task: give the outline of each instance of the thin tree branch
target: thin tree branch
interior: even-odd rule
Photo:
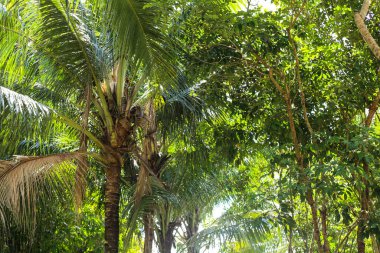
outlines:
[[[289,28],[288,31],[288,36],[291,47],[292,47],[293,55],[295,59],[295,75],[298,85],[299,90],[301,97],[301,102],[304,119],[308,130],[311,134],[313,134],[313,130],[309,121],[307,114],[307,110],[306,106],[305,97],[303,90],[302,82],[300,74],[300,64],[297,50],[295,42],[291,34],[291,28]]]
[[[358,221],[357,219],[354,223],[349,226],[349,230],[346,235],[339,243],[334,252],[337,253],[338,253],[340,248],[342,247],[344,242],[347,240],[349,236],[352,232],[356,226],[358,222]]]
[[[375,114],[376,114],[380,100],[380,91],[379,89],[375,98],[372,102],[369,108],[369,112],[364,122],[366,127],[370,127],[371,124],[373,120]]]

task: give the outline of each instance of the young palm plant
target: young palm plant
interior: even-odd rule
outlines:
[[[161,24],[155,9],[144,0],[86,1],[49,0],[25,1],[0,1],[0,69],[3,80],[0,89],[0,138],[2,142],[2,157],[12,155],[21,140],[43,141],[48,139],[54,128],[73,129],[78,132],[78,151],[33,157],[17,156],[7,161],[0,161],[0,204],[13,211],[17,216],[22,217],[23,209],[31,207],[41,181],[49,178],[54,184],[64,180],[68,168],[76,168],[75,191],[77,202],[83,197],[89,157],[103,163],[105,176],[105,252],[118,252],[119,242],[119,207],[122,169],[127,155],[133,157],[139,164],[138,180],[136,190],[136,203],[149,192],[150,176],[156,177],[157,173],[152,169],[157,153],[155,146],[156,111],[165,110],[170,99],[164,100],[162,94],[166,90],[167,97],[187,89],[175,87],[180,83],[172,63],[169,43],[162,33]],[[185,102],[183,106],[191,108],[185,95],[178,95],[175,100]]]

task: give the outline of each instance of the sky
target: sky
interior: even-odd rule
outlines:
[[[260,5],[265,9],[269,11],[274,11],[276,10],[276,6],[269,0],[270,1],[266,0],[256,0],[258,1],[254,1],[252,2],[256,2]]]
[[[256,6],[260,6],[265,10],[270,11],[274,11],[276,10],[276,6],[273,4],[271,0],[250,0],[250,3],[251,8]],[[247,7],[247,3],[249,0],[240,0],[239,2],[234,5],[240,5],[240,9],[246,9]]]

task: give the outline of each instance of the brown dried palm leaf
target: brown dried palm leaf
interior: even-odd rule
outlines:
[[[141,203],[140,202],[143,197],[143,196],[147,195],[151,193],[151,184],[150,179],[149,172],[144,166],[140,166],[140,171],[138,176],[137,185],[136,183],[135,201],[137,205]]]
[[[17,217],[21,218],[26,211],[33,211],[34,203],[38,195],[43,193],[43,187],[49,186],[49,190],[54,191],[58,185],[66,188],[72,185],[71,179],[77,164],[81,162],[86,154],[77,152],[67,153],[44,156],[14,156],[13,160],[5,161],[0,161],[0,204],[4,205],[10,209]]]

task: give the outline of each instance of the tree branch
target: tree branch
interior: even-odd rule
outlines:
[[[368,30],[368,29],[364,22],[365,16],[367,15],[371,1],[369,0],[364,0],[362,7],[360,12],[355,13],[354,18],[359,31],[367,45],[368,45],[370,49],[377,59],[380,60],[380,48]]]
[[[300,66],[298,54],[295,42],[291,34],[291,28],[289,28],[288,31],[288,36],[290,44],[292,48],[293,53],[295,60],[295,76],[298,83],[298,86],[301,97],[301,102],[304,119],[308,130],[312,135],[313,131],[307,115],[307,110],[306,106],[305,97],[303,90],[302,82],[300,74]]]

